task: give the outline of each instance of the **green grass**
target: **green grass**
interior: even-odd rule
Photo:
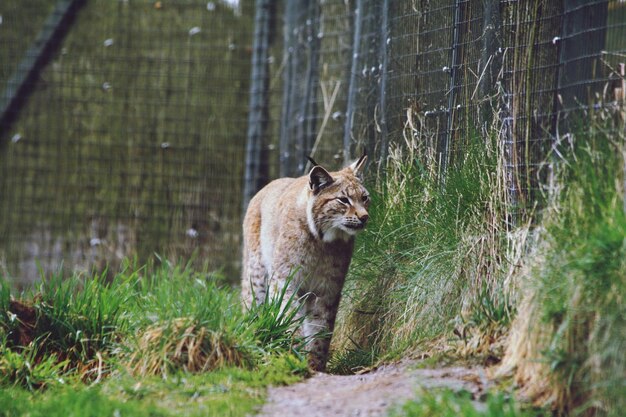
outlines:
[[[474,138],[474,143],[465,158],[457,161],[445,177],[445,187],[429,160],[419,153],[395,154],[388,165],[386,178],[380,183],[370,185],[372,197],[371,219],[367,229],[359,239],[359,244],[351,269],[340,313],[341,321],[338,332],[339,355],[345,356],[347,362],[354,362],[355,355],[345,355],[341,350],[376,351],[377,355],[361,355],[364,367],[383,357],[402,355],[423,341],[451,333],[457,321],[486,329],[492,321],[508,321],[510,305],[502,289],[503,273],[506,269],[499,254],[504,248],[500,221],[504,215],[497,194],[493,193],[497,170],[496,150],[489,144],[481,144],[479,138]]]
[[[547,415],[541,411],[531,410],[523,410],[518,407],[513,400],[507,399],[502,394],[490,395],[482,404],[472,400],[469,393],[445,391],[422,392],[418,394],[418,399],[407,402],[390,414],[394,417],[456,417],[460,416],[467,417],[537,417]]]
[[[618,416],[625,409],[626,361],[623,352],[626,329],[626,285],[625,147],[623,118],[609,109],[593,114],[579,114],[580,125],[570,127],[575,134],[564,138],[555,157],[553,189],[542,196],[547,206],[534,216],[534,223],[510,225],[501,148],[492,145],[476,146],[446,174],[443,185],[418,147],[406,146],[404,153],[392,153],[385,178],[372,185],[371,223],[360,239],[342,302],[331,369],[348,374],[386,359],[414,353],[439,358],[466,358],[490,365],[505,359],[503,370],[514,364],[515,380],[529,398],[562,414]]]
[[[624,209],[624,158],[625,141],[623,128],[614,130],[603,113],[592,118],[588,126],[578,128],[574,140],[564,144],[562,153],[565,157],[558,172],[557,182],[562,187],[545,216],[541,255],[533,263],[529,274],[527,291],[534,314],[526,319],[532,351],[523,356],[519,366],[524,373],[528,362],[539,363],[550,380],[546,389],[553,396],[553,406],[561,413],[580,413],[584,415],[621,416],[626,405],[626,357],[624,353],[624,336],[626,332],[626,215]],[[529,383],[540,384],[535,379]]]
[[[0,391],[0,416],[97,416],[109,417],[117,414],[116,409],[121,416],[174,416],[178,415],[201,416],[211,415],[228,416],[243,416],[250,413],[264,402],[266,388],[270,385],[281,385],[294,382],[302,378],[295,370],[301,369],[302,364],[295,358],[285,355],[275,357],[260,369],[224,368],[211,372],[199,374],[180,373],[165,379],[158,377],[144,377],[138,378],[127,375],[116,375],[93,385],[67,383],[50,386],[46,390],[30,391],[15,387],[3,387]]]
[[[266,386],[296,382],[307,374],[306,360],[294,347],[298,343],[294,332],[299,320],[280,311],[280,302],[272,300],[262,308],[243,312],[237,292],[224,284],[221,275],[195,270],[189,265],[171,265],[166,262],[158,266],[135,267],[131,264],[111,279],[105,279],[106,274],[91,276],[52,276],[29,294],[12,294],[19,300],[11,299],[12,291],[6,281],[0,281],[0,416],[37,415],[180,415],[245,415],[263,402]]]

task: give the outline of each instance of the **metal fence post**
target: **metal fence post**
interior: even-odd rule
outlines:
[[[0,99],[0,135],[4,133],[16,116],[20,106],[29,92],[30,85],[34,82],[39,72],[44,66],[65,33],[78,10],[85,2],[85,0],[60,0],[44,24],[43,28],[31,46],[18,66],[14,74],[8,81]]]
[[[281,104],[282,108],[281,115],[279,146],[279,176],[284,177],[292,174],[293,168],[291,162],[293,159],[290,148],[291,135],[290,122],[292,114],[292,106],[294,105],[296,88],[295,84],[296,70],[296,44],[294,41],[295,37],[293,33],[296,25],[298,1],[286,1],[284,15],[283,42],[283,60],[285,64],[283,74],[283,90]]]
[[[351,68],[349,78],[349,82],[345,123],[344,128],[343,148],[344,154],[344,163],[348,163],[351,157],[351,136],[353,124],[354,113],[356,102],[356,95],[358,88],[358,81],[357,77],[360,54],[360,47],[362,26],[364,10],[363,0],[357,0],[354,15],[354,22],[352,52]]]
[[[453,138],[452,130],[453,126],[456,97],[458,67],[460,66],[459,57],[460,28],[462,16],[461,5],[465,0],[455,0],[455,5],[453,27],[453,39],[450,70],[450,86],[448,96],[447,131],[444,140],[441,158],[441,165],[440,169],[442,186],[445,182],[445,176],[450,160],[450,149]]]
[[[264,144],[268,121],[269,81],[269,58],[270,24],[273,11],[272,0],[256,0],[255,7],[255,33],[253,47],[248,124],[247,137],[243,205],[244,213],[253,195],[268,181],[268,174],[267,151]]]
[[[602,51],[605,45],[606,31],[608,12],[608,1],[569,0],[564,2],[564,12],[562,24],[561,38],[557,40],[560,48],[559,57],[557,89],[558,91],[557,104],[563,112],[587,103],[592,94],[594,85],[597,92],[601,89],[600,84],[583,81],[593,80]]]
[[[379,93],[379,118],[378,125],[380,128],[381,141],[378,165],[379,169],[384,166],[387,157],[388,137],[387,139],[388,132],[386,106],[387,106],[386,100],[388,61],[388,47],[390,43],[389,12],[389,0],[383,0],[381,7],[381,25],[379,57],[380,67],[379,66],[380,78],[378,95]]]
[[[483,7],[483,21],[482,36],[483,38],[481,60],[484,74],[480,79],[480,96],[482,101],[480,109],[480,121],[483,132],[487,133],[490,127],[494,110],[492,97],[494,97],[496,92],[495,85],[498,73],[502,67],[502,55],[499,51],[501,42],[500,38],[502,25],[499,7],[499,0],[485,0]]]
[[[320,40],[318,37],[318,29],[320,13],[318,2],[309,2],[307,9],[306,29],[304,35],[306,42],[308,55],[307,64],[304,80],[304,85],[305,91],[301,98],[296,138],[298,146],[296,158],[296,173],[289,174],[302,174],[305,168],[307,160],[306,158],[311,150],[316,134],[315,130],[317,107],[316,99],[319,86],[319,56]]]

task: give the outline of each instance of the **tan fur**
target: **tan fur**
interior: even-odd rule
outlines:
[[[306,339],[310,366],[313,370],[324,371],[327,362],[329,345],[342,289],[351,259],[354,245],[354,237],[364,226],[368,217],[369,196],[362,183],[361,176],[366,160],[365,155],[356,162],[340,171],[329,173],[320,166],[314,166],[309,175],[298,178],[284,178],[273,181],[256,194],[250,203],[243,224],[244,242],[242,284],[242,299],[247,309],[253,305],[253,297],[260,303],[282,290],[290,278],[284,298],[296,297],[301,306],[301,313],[305,316],[301,332]]]

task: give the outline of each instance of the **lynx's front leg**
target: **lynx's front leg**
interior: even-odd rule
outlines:
[[[265,301],[267,289],[267,272],[261,260],[260,251],[254,247],[251,249],[245,248],[242,275],[242,300],[245,308],[250,309],[254,304],[259,305]]]
[[[333,296],[319,297],[311,293],[306,300],[303,308],[305,317],[303,325],[303,336],[307,339],[306,347],[309,353],[309,367],[313,370],[321,372],[325,371],[326,365],[328,359],[330,343],[340,298],[339,294]]]

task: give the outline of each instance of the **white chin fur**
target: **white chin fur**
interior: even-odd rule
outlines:
[[[331,228],[324,232],[323,237],[323,241],[329,243],[338,240],[348,241],[350,238],[356,234],[356,231],[350,230],[346,230],[342,228]]]

